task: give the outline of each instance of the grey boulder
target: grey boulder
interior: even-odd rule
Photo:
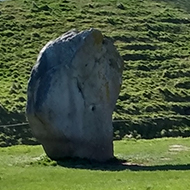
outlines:
[[[119,94],[122,79],[123,61],[116,49],[111,40],[103,36],[100,31],[93,29],[80,32],[73,30],[66,33],[55,40],[46,44],[39,54],[37,61],[32,71],[28,84],[26,114],[34,135],[42,145],[45,151],[50,158],[57,160],[66,157],[75,157],[91,159],[99,161],[105,161],[113,157],[113,138],[112,115]]]

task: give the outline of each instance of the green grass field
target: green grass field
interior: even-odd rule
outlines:
[[[163,190],[185,190],[190,188],[190,138],[168,138],[145,140],[140,138],[190,136],[190,37],[190,0],[56,0],[7,0],[0,3],[0,144],[0,190],[58,190],[62,189],[71,190]],[[120,123],[114,123],[114,135],[118,140],[127,134],[140,139],[138,140],[125,138],[121,141],[114,141],[115,156],[118,160],[103,164],[96,163],[85,160],[72,159],[59,162],[53,161],[46,157],[41,146],[28,146],[24,145],[10,146],[13,144],[24,144],[35,143],[27,126],[22,127],[2,128],[1,125],[26,122],[25,113],[27,83],[33,66],[40,50],[48,41],[55,38],[73,28],[84,30],[92,27],[101,30],[104,35],[111,37],[124,60],[125,66],[123,74],[123,83],[113,116],[113,120],[127,120]],[[3,148],[1,146],[9,146]]]
[[[180,190],[189,189],[190,181],[189,182],[190,174],[190,138],[162,138],[164,139],[144,140],[138,140],[128,139],[114,142],[115,150],[115,157],[126,160],[121,163],[111,163],[101,164],[90,162],[77,160],[58,163],[49,159],[45,156],[41,146],[27,146],[21,145],[4,148],[0,148],[0,184],[1,190],[9,190],[11,189],[18,190],[22,189],[27,190],[57,190],[61,189],[72,190],[76,189],[83,190],[100,190],[121,190],[159,190],[163,189],[172,190]]]

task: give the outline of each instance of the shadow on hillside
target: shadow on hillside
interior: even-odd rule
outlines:
[[[0,125],[6,125],[14,123],[19,123],[26,122],[26,118],[24,113],[10,112],[6,109],[0,104]]]
[[[6,109],[0,104],[0,147],[4,147],[21,144],[34,145],[39,144],[35,138],[33,137],[30,126],[27,123],[26,118],[24,113],[12,112],[10,112]]]
[[[33,136],[31,130],[31,129],[28,124],[22,124],[14,126],[14,124],[10,126],[12,127],[0,127],[0,147],[4,147],[16,145],[20,144],[31,145],[38,145],[39,143]]]
[[[33,137],[30,126],[26,123],[26,118],[24,114],[25,113],[16,113],[8,112],[8,111],[4,109],[0,109],[0,147],[4,147],[21,144],[32,145],[34,145],[39,144],[35,138]]]
[[[104,163],[100,163],[95,161],[85,160],[87,159],[72,158],[68,158],[61,161],[57,161],[57,164],[60,166],[69,168],[84,169],[96,170],[109,171],[121,171],[125,170],[136,171],[159,171],[178,170],[190,170],[190,164],[178,165],[164,165],[148,166],[140,165],[126,162],[125,160],[121,160],[116,158],[114,158]]]

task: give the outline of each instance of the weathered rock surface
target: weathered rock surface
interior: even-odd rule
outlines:
[[[103,37],[100,31],[93,29],[78,33],[77,31],[71,31],[61,36],[54,41],[50,41],[41,51],[38,57],[37,62],[33,69],[28,85],[27,116],[34,135],[42,144],[44,149],[48,156],[54,159],[60,159],[64,157],[76,157],[92,159],[100,161],[105,161],[113,157],[112,126],[112,113],[120,90],[123,65],[122,59],[113,44],[109,39]]]

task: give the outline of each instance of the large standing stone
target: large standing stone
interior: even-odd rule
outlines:
[[[47,43],[38,56],[37,62],[33,69],[28,85],[27,117],[34,135],[42,144],[45,151],[50,158],[55,159],[60,159],[64,157],[76,157],[92,159],[100,161],[105,161],[113,157],[112,126],[112,113],[120,90],[123,66],[123,61],[113,44],[109,39],[103,37],[100,31],[93,29],[78,33],[77,31],[70,31],[64,34],[55,40]]]

